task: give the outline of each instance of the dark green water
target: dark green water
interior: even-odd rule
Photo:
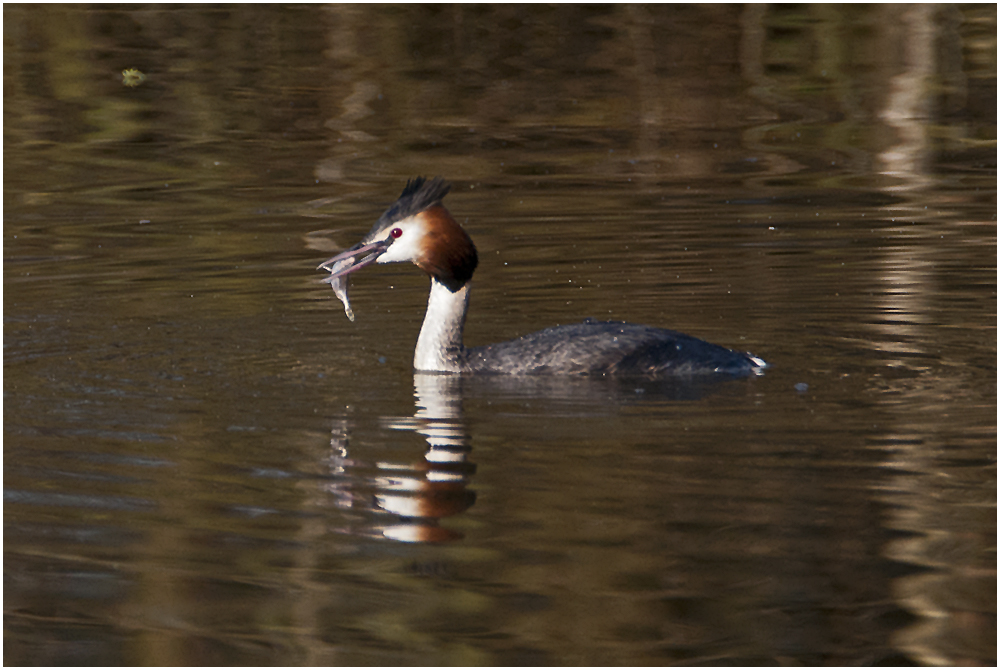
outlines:
[[[871,6],[631,7],[418,6],[70,7],[4,5],[4,663],[41,665],[996,664],[996,7]],[[716,384],[568,379],[416,379],[409,366],[426,296],[427,280],[413,267],[374,268],[355,276],[352,324],[314,266],[360,237],[414,175],[443,175],[455,184],[446,202],[480,249],[466,342],[477,345],[592,316],[675,328],[765,357],[773,366],[763,377]]]

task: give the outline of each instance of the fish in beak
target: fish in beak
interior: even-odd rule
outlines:
[[[349,282],[348,275],[375,262],[380,255],[386,251],[393,240],[391,238],[368,243],[362,242],[320,264],[317,269],[325,269],[331,273],[329,277],[322,279],[323,283],[330,283],[335,294],[344,305],[346,316],[353,322],[355,317],[350,305],[348,296]]]

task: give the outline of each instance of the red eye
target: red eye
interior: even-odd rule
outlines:
[[[397,239],[402,236],[403,232],[400,228],[393,228],[390,233],[391,237]]]

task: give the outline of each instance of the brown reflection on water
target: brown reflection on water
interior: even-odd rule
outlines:
[[[953,401],[983,402],[969,394],[969,364],[990,366],[991,361],[974,359],[963,365],[951,359],[930,363],[941,354],[927,346],[939,339],[933,331],[950,326],[950,310],[943,303],[948,295],[959,301],[971,298],[941,252],[941,240],[960,235],[963,227],[995,227],[996,220],[941,220],[940,213],[953,207],[949,199],[925,198],[921,206],[900,201],[881,207],[881,216],[894,224],[884,229],[887,238],[879,264],[882,288],[873,320],[871,345],[886,353],[886,365],[897,370],[915,369],[914,359],[927,359],[920,381],[903,376],[875,381],[879,392],[893,396],[893,401],[884,405],[891,417],[880,443],[887,447],[886,468],[895,473],[881,495],[891,506],[886,525],[912,536],[889,543],[885,554],[900,562],[927,567],[928,573],[897,578],[893,594],[906,609],[920,616],[919,622],[897,633],[896,644],[911,656],[931,665],[976,665],[995,654],[996,617],[996,545],[971,529],[995,517],[995,463],[982,462],[983,467],[967,467],[980,461],[983,446],[996,443],[996,430],[971,430],[958,435],[924,418],[946,412]],[[949,93],[939,104],[950,106],[970,93],[956,58],[932,58],[941,27],[930,5],[908,8],[890,31],[905,47],[901,69],[890,78],[890,91],[880,116],[894,132],[895,141],[878,153],[878,170],[892,181],[882,188],[890,194],[925,191],[935,183],[931,100],[924,92],[928,82],[936,79]],[[978,348],[995,351],[996,330],[986,329],[968,333]],[[961,492],[970,488],[993,491],[994,504],[974,502]],[[953,31],[961,17],[949,12],[944,26]],[[959,47],[953,42],[946,47],[954,52]],[[991,410],[997,400],[993,387]]]
[[[996,12],[994,6],[364,6],[93,7],[7,4],[4,8],[5,663],[162,664],[995,663]],[[536,381],[423,391],[408,369],[427,285],[410,267],[357,281],[354,326],[312,272],[325,244],[350,244],[417,173],[454,180],[452,206],[482,251],[468,333],[474,345],[592,316],[669,326],[760,354],[776,367],[752,385],[673,389]],[[124,85],[126,67],[144,73],[140,86]]]

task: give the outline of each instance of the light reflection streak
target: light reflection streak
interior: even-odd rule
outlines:
[[[415,413],[413,417],[383,419],[383,425],[393,430],[415,432],[425,439],[428,448],[420,461],[405,463],[383,460],[366,463],[349,456],[349,433],[347,423],[343,421],[334,429],[327,464],[330,480],[325,486],[338,508],[364,513],[360,525],[343,528],[343,532],[381,537],[404,542],[437,542],[461,539],[462,533],[440,526],[440,520],[463,513],[475,503],[476,494],[467,488],[477,467],[468,459],[471,451],[462,416],[460,378],[446,375],[416,374],[414,378]]]

